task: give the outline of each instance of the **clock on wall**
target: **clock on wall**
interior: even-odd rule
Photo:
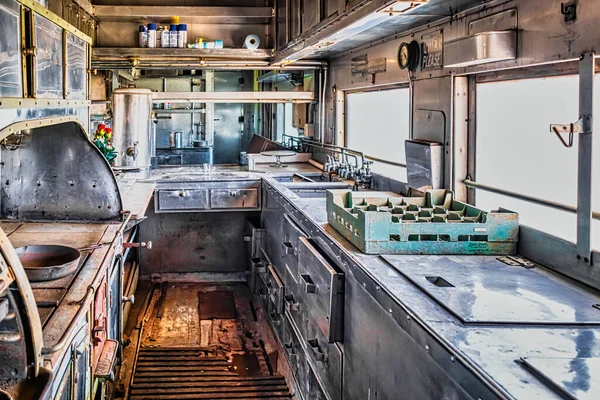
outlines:
[[[414,40],[409,43],[403,42],[400,46],[398,52],[398,63],[401,69],[409,69],[409,71],[414,71],[417,69],[420,59],[420,47],[418,43]]]

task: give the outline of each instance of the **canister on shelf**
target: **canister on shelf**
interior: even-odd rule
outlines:
[[[170,47],[170,32],[167,26],[163,26],[159,32],[160,36],[160,46],[157,47],[168,48]]]
[[[187,25],[185,24],[179,24],[177,30],[177,36],[178,40],[177,43],[177,47],[182,48],[186,48],[187,46]]]
[[[139,25],[139,42],[138,46],[141,47],[148,47],[148,42],[147,44],[148,37],[147,39],[148,33],[147,35],[148,30],[146,26],[145,25],[141,25],[140,27]]]
[[[151,48],[155,48],[156,46],[156,33],[157,25],[153,23],[150,23],[146,26],[148,26],[148,32],[147,39],[148,45],[147,47]]]
[[[169,31],[170,35],[170,43],[169,47],[173,48],[177,48],[178,46],[178,38],[177,25],[175,24],[171,24],[170,27]]]

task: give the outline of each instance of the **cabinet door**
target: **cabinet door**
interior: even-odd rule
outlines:
[[[321,0],[303,0],[302,25],[302,33],[306,32],[315,27],[320,22],[320,18]]]

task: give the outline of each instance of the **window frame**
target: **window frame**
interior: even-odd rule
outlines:
[[[593,263],[600,264],[600,249],[591,248],[592,222],[593,218],[591,211],[589,217],[576,212],[577,218],[577,235],[575,243],[554,236],[550,234],[536,229],[521,225],[517,252],[522,255],[585,284],[596,288],[600,287],[600,277],[598,273],[599,266]],[[566,61],[561,63],[467,75],[469,96],[468,103],[468,129],[466,167],[468,178],[477,183],[477,170],[476,159],[477,143],[476,120],[477,116],[476,103],[477,84],[482,83],[508,81],[574,75],[579,76],[579,88],[583,82],[589,83],[590,76],[589,63],[587,69],[583,61]],[[577,149],[578,167],[577,204],[582,200],[591,204],[592,198],[592,190],[581,188],[580,181],[581,177],[579,170],[582,164],[593,163],[593,151],[585,152],[580,145]],[[493,190],[471,187],[467,191],[467,200],[469,204],[476,204],[476,190]],[[592,72],[592,88],[594,78],[600,71],[598,58],[596,56]],[[579,112],[582,113],[582,102],[586,102],[588,107],[590,99],[580,92],[579,99]],[[518,198],[509,194],[496,192],[502,195]],[[600,140],[599,134],[595,133],[595,140]],[[592,110],[592,127],[594,115]]]
[[[413,103],[413,88],[409,81],[400,83],[388,84],[370,87],[366,87],[342,90],[338,90],[336,94],[338,103],[336,120],[337,132],[335,136],[335,144],[343,147],[347,147],[348,139],[348,104],[347,97],[352,94],[378,92],[399,89],[408,89],[409,103],[408,111],[409,121],[408,138],[412,140],[413,132],[413,119],[412,115]],[[373,155],[365,154],[366,159],[372,161],[406,169],[406,165],[398,161],[382,159]],[[396,180],[396,178],[385,176],[387,179]],[[341,138],[342,143],[339,142]],[[351,149],[356,150],[361,151],[358,149]]]

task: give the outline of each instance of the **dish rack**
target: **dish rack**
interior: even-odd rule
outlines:
[[[365,254],[450,254],[475,255],[515,254],[518,238],[518,214],[504,209],[486,212],[454,199],[454,192],[442,189],[427,190],[424,197],[402,197],[390,192],[353,192],[349,190],[327,190],[327,207],[328,223]]]

